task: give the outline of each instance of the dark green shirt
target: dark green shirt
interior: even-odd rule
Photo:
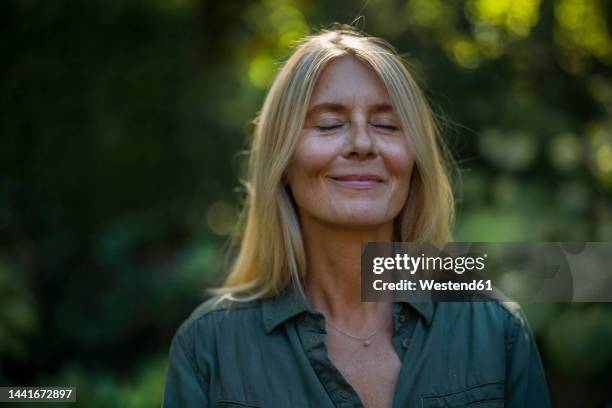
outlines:
[[[162,407],[281,407],[304,408],[363,407],[355,391],[329,359],[324,341],[326,333],[324,315],[312,310],[288,287],[274,298],[243,303],[224,301],[217,305],[214,298],[200,305],[178,329],[172,341]],[[456,302],[399,303],[393,306],[393,345],[402,364],[395,391],[393,407],[486,407],[526,408],[550,406],[545,378],[538,352],[524,316],[516,304],[492,302]]]

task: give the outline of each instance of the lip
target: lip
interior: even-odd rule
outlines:
[[[384,183],[384,179],[378,175],[370,174],[347,174],[345,175],[335,175],[329,176],[330,180],[344,187],[359,190],[366,190],[375,188],[379,186]]]

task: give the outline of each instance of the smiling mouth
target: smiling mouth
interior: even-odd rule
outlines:
[[[361,190],[365,190],[372,189],[384,183],[384,181],[381,177],[373,175],[348,175],[344,176],[334,176],[328,177],[333,181],[338,184],[344,187],[354,189]]]

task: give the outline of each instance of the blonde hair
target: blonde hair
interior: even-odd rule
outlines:
[[[283,177],[294,151],[300,133],[315,84],[323,68],[331,61],[342,56],[351,55],[368,64],[379,76],[386,87],[397,115],[414,151],[415,161],[409,195],[403,209],[395,220],[395,241],[412,241],[449,242],[454,207],[447,166],[451,161],[425,97],[394,48],[381,39],[364,35],[347,26],[337,29],[327,30],[304,39],[278,73],[266,97],[262,108],[255,121],[255,129],[248,169],[247,200],[243,209],[239,251],[230,273],[223,285],[214,291],[234,299],[249,300],[274,296],[291,281],[303,295],[302,284],[306,270],[305,251],[296,210],[283,183]]]

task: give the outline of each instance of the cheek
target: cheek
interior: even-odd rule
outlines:
[[[386,147],[384,154],[385,164],[390,174],[394,177],[400,179],[407,188],[414,165],[415,159],[407,141],[403,143],[395,143]]]
[[[294,188],[301,184],[315,181],[314,177],[321,175],[328,169],[336,154],[336,148],[331,140],[323,138],[315,138],[306,134],[302,134],[295,151],[288,169],[287,180]]]

